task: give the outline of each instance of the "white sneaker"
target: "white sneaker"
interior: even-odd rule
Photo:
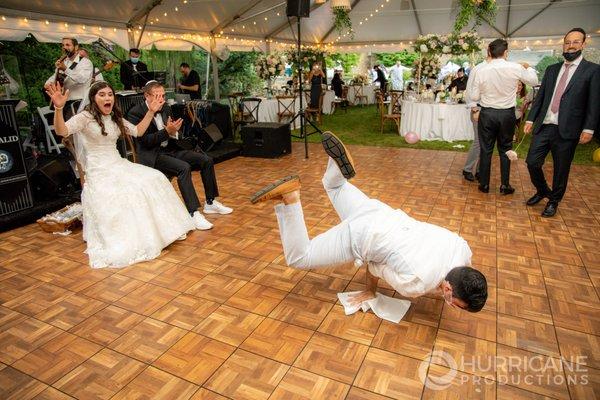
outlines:
[[[187,238],[187,234],[185,232],[184,234],[180,236],[177,240],[178,241],[182,241],[186,239]]]
[[[199,211],[195,211],[192,216],[196,229],[201,230],[208,230],[212,228],[213,224],[208,221]]]
[[[229,207],[224,206],[224,205],[216,200],[213,200],[213,204],[209,205],[210,204],[205,203],[203,210],[204,214],[219,214],[224,215],[229,214],[233,212],[233,209]]]

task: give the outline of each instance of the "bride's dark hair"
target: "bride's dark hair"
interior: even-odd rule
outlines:
[[[89,112],[101,128],[102,135],[106,136],[107,134],[102,118],[103,114],[99,108],[95,100],[96,93],[105,88],[110,88],[115,98],[114,101],[112,111],[110,115],[112,120],[116,123],[122,136],[126,135],[126,130],[123,121],[123,115],[116,101],[115,91],[111,85],[103,81],[99,81],[91,86],[88,97],[89,103],[84,109]]]

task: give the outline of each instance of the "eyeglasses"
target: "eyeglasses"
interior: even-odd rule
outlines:
[[[575,40],[577,41],[564,41],[564,45],[567,46],[575,45],[576,46],[580,45],[584,42],[580,40]]]

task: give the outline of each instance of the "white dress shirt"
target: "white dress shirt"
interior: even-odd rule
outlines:
[[[513,62],[509,62],[502,58],[498,58],[484,64],[478,69],[471,85],[467,87],[467,98],[474,102],[478,102],[483,107],[499,109],[508,109],[516,106],[516,89],[519,80],[527,85],[534,86],[538,84],[537,72],[531,67],[526,69],[521,65]]]
[[[65,59],[64,62],[67,68],[63,71],[66,75],[64,82],[64,88],[70,90],[68,100],[77,100],[85,98],[86,95],[91,85],[94,68],[92,62],[87,58],[81,58],[78,54],[73,60]],[[46,84],[53,83],[55,82],[55,78],[56,72],[46,81]],[[77,61],[77,65],[72,69],[68,68]]]
[[[356,258],[368,264],[369,271],[375,276],[384,280],[404,297],[416,297],[435,291],[452,268],[463,266],[470,266],[472,253],[466,241],[457,234],[438,226],[415,220],[400,210],[395,210],[378,200],[370,199],[364,205],[360,213],[352,216],[349,220],[353,252]]]
[[[543,121],[543,124],[549,124],[558,125],[558,116],[559,112],[555,113],[551,112],[551,106],[549,106],[547,112]],[[565,84],[565,88],[567,87],[570,81],[578,67],[580,63],[584,56],[580,56],[570,64],[573,66],[569,67],[568,73],[567,80]],[[565,62],[561,67],[557,78],[553,92],[552,98],[549,104],[552,104],[556,91],[559,82],[565,71]],[[593,135],[594,130],[585,129],[582,131]]]
[[[164,122],[162,118],[162,114],[160,112],[156,112],[153,118],[156,126],[158,130],[161,130],[165,128],[165,126]],[[161,143],[161,147],[166,147],[168,144],[168,139],[162,142]],[[174,136],[170,136],[171,138],[178,139],[178,132],[176,132]],[[149,110],[149,105],[147,101],[146,100],[146,105]],[[168,136],[168,131],[167,134]]]
[[[488,62],[484,60],[483,62],[473,67],[469,73],[467,82],[467,86],[465,92],[465,102],[469,108],[477,107],[477,101],[473,101],[469,96],[472,90],[471,88],[475,79],[478,70],[482,68]]]

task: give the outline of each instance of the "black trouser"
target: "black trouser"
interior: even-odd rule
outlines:
[[[168,177],[176,176],[178,181],[178,185],[188,211],[191,213],[195,212],[200,206],[200,202],[193,186],[191,172],[194,171],[200,171],[205,193],[206,199],[214,199],[219,196],[217,181],[212,158],[204,153],[188,150],[183,150],[166,153],[160,153],[156,160],[155,168],[166,174]]]
[[[558,126],[552,124],[542,125],[541,131],[533,135],[526,161],[530,176],[532,182],[536,188],[538,193],[548,196],[550,201],[557,202],[561,201],[566,191],[571,164],[579,138],[571,139],[565,139],[560,136]],[[552,190],[548,186],[542,169],[546,156],[550,151],[552,154],[554,171],[553,175]]]
[[[507,109],[497,109],[482,107],[480,113],[478,125],[478,133],[480,144],[480,162],[479,167],[480,177],[479,181],[481,186],[489,185],[491,165],[491,160],[495,143],[496,142],[500,158],[501,174],[501,185],[509,186],[510,179],[510,161],[506,155],[506,151],[511,150],[515,126],[515,107]]]

